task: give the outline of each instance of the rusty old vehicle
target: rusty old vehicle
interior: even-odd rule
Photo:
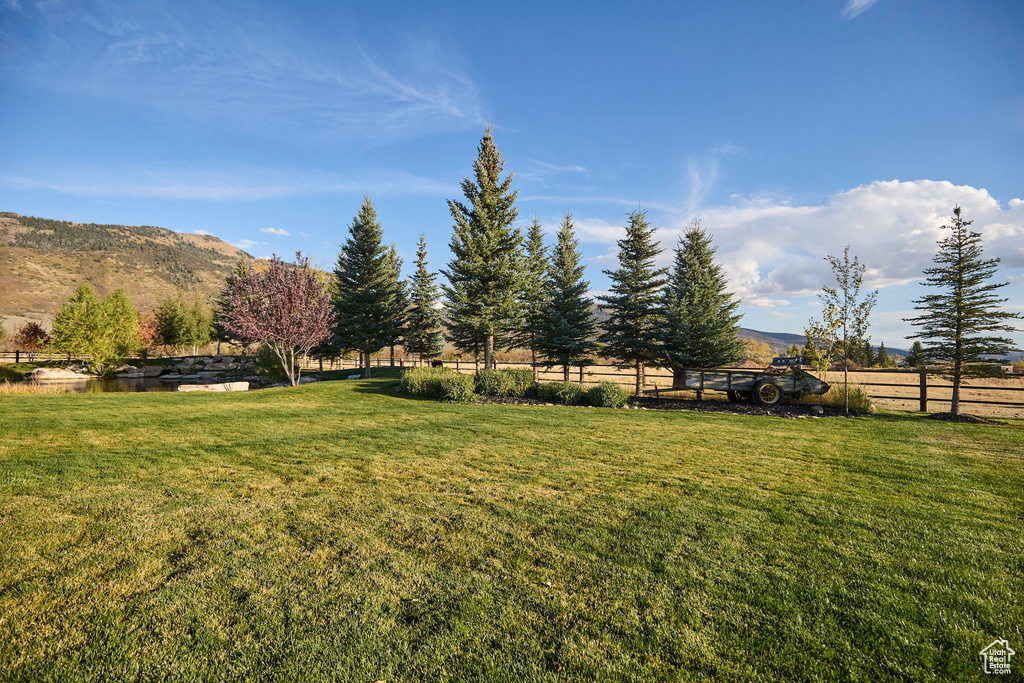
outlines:
[[[831,386],[800,367],[800,357],[776,357],[765,369],[688,368],[674,367],[672,391],[686,390],[697,391],[700,398],[705,390],[725,391],[731,402],[752,402],[756,405],[770,407],[780,405],[786,396],[798,400],[808,394],[825,394]]]

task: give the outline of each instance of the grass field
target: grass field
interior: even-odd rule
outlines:
[[[439,681],[514,680],[976,680],[982,676],[978,652],[997,637],[1024,652],[1024,422],[992,427],[947,423],[896,413],[853,419],[788,419],[721,414],[503,405],[445,405],[396,397],[392,378],[233,394],[121,394],[0,396],[0,680],[266,680]]]

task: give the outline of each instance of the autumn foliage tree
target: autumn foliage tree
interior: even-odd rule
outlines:
[[[302,364],[312,348],[328,337],[331,332],[334,317],[327,288],[310,264],[310,259],[297,252],[295,265],[285,264],[275,254],[266,270],[236,277],[225,287],[220,318],[226,330],[245,344],[265,344],[278,359],[291,386],[299,384]]]
[[[13,340],[14,344],[20,349],[27,352],[30,363],[34,353],[38,352],[46,348],[50,343],[50,336],[38,323],[32,322],[27,322],[16,330]]]

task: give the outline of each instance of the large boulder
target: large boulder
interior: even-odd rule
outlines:
[[[177,387],[177,391],[182,392],[216,392],[239,391],[245,391],[249,390],[249,382],[227,382],[229,383],[211,384],[201,384],[197,385],[187,384],[182,384]]]
[[[161,375],[165,369],[163,366],[151,365],[146,365],[148,366],[143,366],[140,370],[146,378],[153,377],[157,377]]]
[[[37,381],[64,380],[90,379],[96,376],[94,375],[80,373],[69,369],[51,368],[36,368],[30,374],[30,379]]]

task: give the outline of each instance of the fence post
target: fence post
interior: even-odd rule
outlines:
[[[458,358],[455,359],[456,367],[456,371],[459,372],[460,370],[460,359]]]
[[[920,383],[919,410],[922,412],[927,412],[927,379],[926,381],[927,374],[923,369],[920,373]]]
[[[584,380],[584,367],[581,365],[579,368],[579,380],[580,384],[582,384]]]

